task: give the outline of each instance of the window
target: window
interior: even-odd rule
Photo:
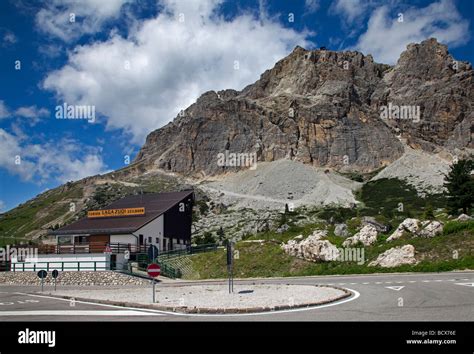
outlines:
[[[73,236],[58,236],[57,241],[59,245],[72,245],[73,243]]]
[[[177,244],[180,244],[180,239],[178,237],[177,242]]]
[[[155,243],[159,244],[159,239],[157,236],[155,239]]]
[[[148,237],[148,242],[151,243],[152,243],[152,237]]]

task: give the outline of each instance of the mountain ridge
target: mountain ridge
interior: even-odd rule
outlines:
[[[167,125],[150,133],[134,162],[186,175],[212,175],[224,173],[230,170],[217,165],[216,155],[227,150],[236,153],[256,153],[259,161],[272,161],[287,158],[314,165],[334,168],[340,171],[370,172],[387,165],[401,157],[404,151],[399,134],[412,147],[431,152],[445,151],[454,154],[466,148],[472,149],[472,123],[474,116],[472,104],[474,100],[472,64],[454,61],[445,46],[431,38],[419,44],[409,44],[395,66],[375,63],[370,55],[365,56],[358,52],[338,52],[323,50],[306,50],[299,47],[262,74],[259,80],[241,90],[208,91]],[[421,107],[421,122],[380,119],[379,108],[389,104]]]
[[[470,63],[454,60],[445,46],[430,38],[418,44],[410,44],[394,66],[374,62],[372,56],[353,51],[339,52],[324,50],[308,50],[298,47],[263,73],[257,81],[240,90],[205,91],[194,103],[166,125],[150,133],[132,164],[119,170],[69,183],[46,192],[2,215],[0,221],[1,236],[35,238],[44,236],[49,228],[68,223],[83,215],[86,209],[100,207],[126,194],[175,190],[189,186],[203,180],[229,175],[248,168],[248,166],[220,166],[217,162],[218,154],[227,151],[234,153],[257,153],[257,163],[286,159],[335,172],[369,174],[391,165],[405,155],[407,148],[434,154],[447,161],[470,153],[474,147],[472,139],[474,114],[473,70]],[[419,122],[381,118],[379,108],[390,103],[403,106],[419,106],[421,114]],[[407,172],[399,173],[393,169],[386,176],[406,178]],[[71,202],[75,205],[74,211],[69,208]]]

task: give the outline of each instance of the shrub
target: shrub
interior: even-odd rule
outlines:
[[[447,235],[455,233],[466,230],[466,231],[470,231],[474,233],[474,221],[468,221],[464,222],[456,221],[450,221],[445,224],[443,230],[443,234]]]

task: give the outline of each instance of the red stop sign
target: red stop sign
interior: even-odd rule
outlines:
[[[147,268],[147,272],[149,276],[155,278],[153,277],[158,277],[160,274],[160,267],[158,264],[152,263]]]

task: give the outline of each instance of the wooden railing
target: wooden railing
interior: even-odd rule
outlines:
[[[38,254],[78,254],[99,253],[103,253],[107,250],[108,246],[112,254],[123,253],[127,251],[131,253],[143,253],[147,252],[148,245],[144,244],[138,246],[133,244],[119,243],[95,242],[91,242],[87,243],[83,243],[68,245],[38,245]]]

